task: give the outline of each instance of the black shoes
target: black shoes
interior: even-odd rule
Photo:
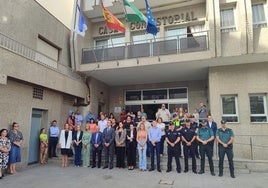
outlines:
[[[177,173],[181,173],[181,170],[177,170]]]
[[[184,173],[187,173],[188,171],[189,170],[184,170]]]
[[[197,173],[199,174],[204,174],[204,170],[203,172],[202,170]]]
[[[166,170],[167,174],[168,173],[172,171],[169,169]]]
[[[215,176],[215,173],[213,172],[210,173],[212,174],[210,175]]]
[[[230,175],[232,176],[230,177],[235,178],[235,175],[233,174]]]
[[[90,168],[95,168],[97,166],[95,165],[94,165]]]
[[[162,172],[160,168],[157,169],[158,172]]]
[[[104,166],[103,169],[109,168],[108,167],[108,166]]]
[[[154,171],[154,168],[150,168],[149,171]]]
[[[192,172],[195,174],[197,174],[197,172],[195,171]]]

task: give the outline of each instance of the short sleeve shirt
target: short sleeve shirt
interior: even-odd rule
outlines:
[[[225,129],[225,132],[222,128],[218,128],[220,129],[217,129],[216,134],[216,136],[219,136],[219,138],[222,142],[226,144],[230,141],[231,137],[234,137],[234,133],[233,133],[232,129],[228,128]]]
[[[202,127],[198,129],[197,136],[200,136],[198,137],[202,140],[207,140],[212,136],[214,136],[213,132],[211,128],[206,127],[204,128]]]
[[[191,128],[184,127],[181,131],[181,136],[183,136],[187,141],[188,142],[192,140],[194,136],[196,136],[195,130],[194,129],[190,127]]]

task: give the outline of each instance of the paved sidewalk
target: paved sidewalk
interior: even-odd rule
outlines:
[[[194,174],[191,172],[178,174],[174,171],[167,173],[164,171],[160,173],[156,171],[150,172],[141,172],[136,169],[132,171],[125,169],[121,169],[115,168],[111,170],[107,169],[76,167],[61,168],[60,166],[53,164],[47,164],[49,165],[42,166],[36,165],[20,171],[15,175],[7,175],[2,179],[0,181],[0,187],[3,188],[53,188],[86,188],[84,187],[93,188],[138,188],[168,188],[172,187],[195,188],[215,188],[213,187],[222,188],[220,187],[229,188],[236,188],[240,187],[245,188],[262,188],[267,187],[268,181],[268,173],[237,174],[235,179],[229,177],[229,172],[225,172],[224,176],[220,178],[219,176],[212,177],[208,172],[202,175]],[[158,183],[162,180],[167,182],[165,183],[173,183],[173,185],[162,184]]]

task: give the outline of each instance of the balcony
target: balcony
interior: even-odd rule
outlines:
[[[118,60],[129,59],[147,57],[156,57],[165,55],[176,54],[205,51],[209,50],[208,31],[203,31],[198,33],[185,34],[171,37],[167,38],[158,38],[154,40],[147,40],[134,42],[130,43],[118,44],[111,46],[107,46],[87,48],[82,49],[82,56],[81,63],[84,64],[101,62],[110,61],[116,61]]]

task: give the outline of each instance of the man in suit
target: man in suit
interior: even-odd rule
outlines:
[[[100,133],[100,129],[98,125],[97,127],[97,131],[96,132],[92,134],[91,141],[90,140],[92,151],[92,168],[95,168],[96,166],[96,153],[98,157],[98,168],[100,168],[101,164],[101,157],[103,146],[103,138],[102,138],[103,136],[101,132]]]
[[[113,169],[113,165],[114,149],[115,131],[111,126],[113,121],[109,120],[108,119],[107,126],[103,131],[103,142],[104,150],[105,160],[105,164],[103,168],[103,169],[108,168],[108,163],[109,165],[109,169]]]
[[[211,115],[209,115],[207,119],[207,127],[211,128],[213,132],[214,136],[214,138],[215,138],[216,138],[217,124],[218,123],[214,122]],[[212,139],[214,140],[211,141],[212,149],[212,155],[213,157],[214,149],[214,143],[215,139]]]

